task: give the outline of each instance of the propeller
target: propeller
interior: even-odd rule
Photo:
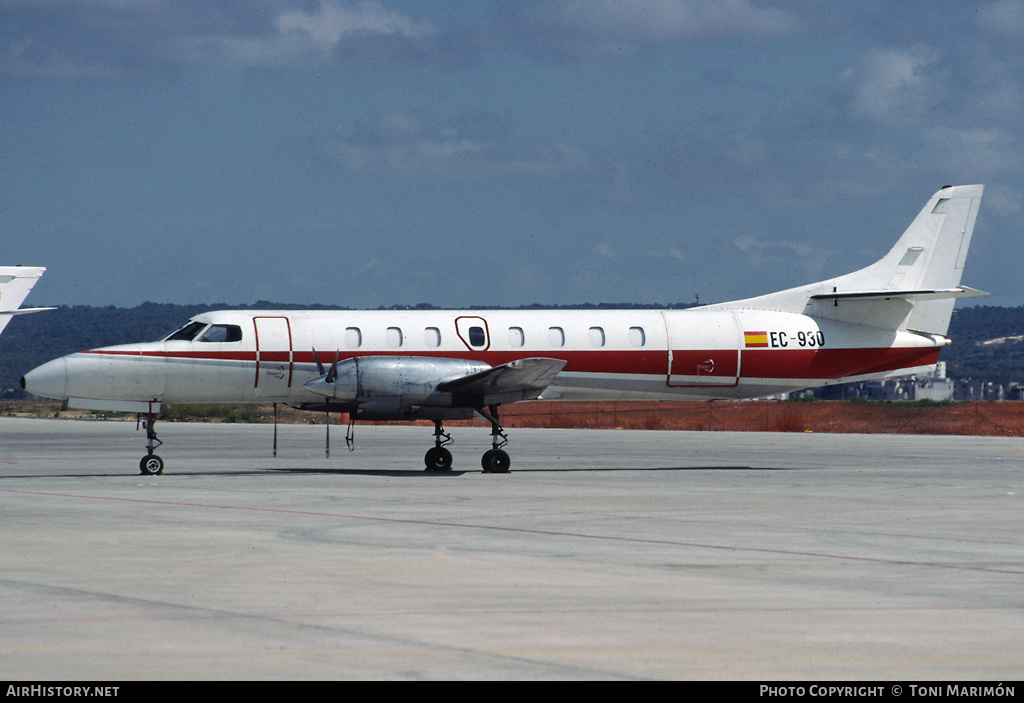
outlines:
[[[325,371],[325,367],[318,354],[315,348],[313,348],[313,354],[319,375],[326,377],[323,379],[327,383],[334,383],[337,378],[337,367],[340,355],[340,350],[336,352],[334,360],[329,369]]]
[[[336,351],[335,358],[332,364],[325,377],[325,383],[334,383],[337,378],[337,367],[340,355],[340,351]]]

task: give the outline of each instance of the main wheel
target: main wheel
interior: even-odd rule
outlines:
[[[439,472],[451,470],[453,459],[451,452],[447,449],[443,447],[433,447],[426,452],[424,459],[427,471],[435,471]]]
[[[139,465],[141,473],[144,475],[160,475],[163,473],[164,465],[163,459],[154,454],[149,454],[142,458]]]
[[[510,469],[510,457],[504,450],[498,449],[491,449],[484,453],[481,462],[484,472],[489,473],[508,473]]]

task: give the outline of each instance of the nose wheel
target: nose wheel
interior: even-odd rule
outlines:
[[[154,454],[154,449],[163,443],[158,438],[155,431],[156,418],[152,409],[152,404],[150,404],[150,409],[147,415],[147,419],[143,424],[147,433],[147,454],[140,461],[139,465],[141,474],[146,475],[159,475],[163,474],[164,464],[162,458]]]

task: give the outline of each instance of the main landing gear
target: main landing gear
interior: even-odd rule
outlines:
[[[478,409],[479,413],[491,423],[492,449],[484,453],[481,460],[482,469],[486,473],[508,473],[510,469],[510,456],[502,449],[508,442],[507,437],[500,425],[498,417],[498,406],[492,405],[487,413],[482,409]]]
[[[509,473],[511,460],[507,452],[502,449],[508,442],[507,436],[501,427],[498,419],[497,406],[490,406],[489,412],[482,409],[476,409],[480,414],[491,423],[492,448],[483,454],[481,461],[481,465],[485,473]],[[424,458],[425,465],[428,472],[446,472],[451,470],[453,461],[452,453],[444,446],[452,442],[451,436],[444,431],[441,420],[434,420],[434,426],[435,446],[427,451]]]
[[[147,433],[147,454],[139,461],[140,472],[144,475],[160,475],[163,473],[164,465],[162,458],[154,454],[154,449],[162,444],[162,441],[158,439],[155,430],[156,417],[150,404],[149,412],[147,414],[147,419],[143,423]]]
[[[424,458],[427,472],[441,472],[450,471],[452,466],[453,460],[452,453],[445,446],[453,441],[450,435],[444,431],[440,420],[434,420],[435,430],[435,446],[427,451]]]

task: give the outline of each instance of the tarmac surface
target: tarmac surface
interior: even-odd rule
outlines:
[[[335,679],[624,679],[1018,681],[1024,672],[1024,437],[982,437],[525,429],[510,430],[511,474],[482,474],[478,458],[489,445],[488,427],[454,428],[455,471],[441,475],[421,471],[423,453],[434,441],[430,427],[357,426],[354,452],[345,450],[344,427],[332,426],[330,459],[324,456],[324,426],[280,426],[278,457],[271,456],[271,425],[161,424],[165,476],[138,475],[145,438],[134,422],[51,420],[0,417],[0,678],[5,681]]]

